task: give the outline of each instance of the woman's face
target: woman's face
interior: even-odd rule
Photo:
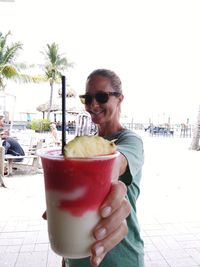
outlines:
[[[116,119],[118,122],[118,117],[120,108],[120,104],[123,98],[123,96],[121,95],[117,97],[115,96],[109,96],[108,101],[105,103],[99,103],[94,97],[91,104],[86,104],[85,107],[86,111],[90,113],[93,122],[97,124],[102,124],[106,123],[110,121],[115,122]],[[96,93],[103,92],[114,92],[113,88],[111,87],[110,80],[107,78],[99,75],[95,75],[87,81],[86,88],[86,94],[88,94],[95,95]]]

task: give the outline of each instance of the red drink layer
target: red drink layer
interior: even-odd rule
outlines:
[[[100,156],[92,158],[75,158],[53,157],[54,153],[58,155],[58,151],[50,152],[52,156],[46,157],[41,155],[43,168],[44,170],[45,186],[46,192],[57,192],[63,196],[60,200],[58,208],[69,212],[75,216],[79,216],[83,215],[87,211],[97,210],[110,190],[110,186],[111,182],[113,165],[118,153],[112,155]]]

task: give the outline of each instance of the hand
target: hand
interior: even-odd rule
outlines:
[[[124,183],[118,181],[113,183],[111,187],[111,191],[109,195],[103,204],[100,209],[101,220],[97,225],[94,230],[94,236],[97,241],[91,246],[92,255],[90,260],[93,267],[97,267],[103,259],[108,251],[115,247],[128,233],[128,229],[126,219],[130,213],[131,209],[131,205],[125,198],[126,193],[127,189]]]

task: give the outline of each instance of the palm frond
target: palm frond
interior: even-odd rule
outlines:
[[[18,63],[14,63],[14,67],[15,65],[17,69],[21,70],[25,70],[29,68],[33,68],[37,66],[34,64],[28,64],[24,62],[16,62]]]
[[[16,57],[19,50],[22,49],[22,44],[20,43],[16,43],[14,44],[10,47],[7,47],[3,57],[2,56],[2,60],[4,64],[11,63],[12,63],[15,57]]]
[[[7,65],[3,68],[2,72],[3,76],[7,79],[11,79],[17,82],[22,82],[26,83],[31,82],[38,83],[36,82],[48,81],[44,77],[39,75],[35,76],[32,76],[18,72],[16,68],[15,70],[15,67],[11,65]]]
[[[3,35],[0,31],[0,89],[4,91],[5,87],[4,79],[11,79],[17,82],[24,82],[22,83],[35,82],[33,83],[40,82],[46,80],[43,76],[34,76],[23,73],[20,71],[32,67],[34,67],[34,65],[28,65],[24,63],[20,63],[16,62],[16,57],[18,54],[19,50],[21,50],[23,46],[22,43],[18,42],[12,43],[12,44],[8,46],[7,43],[7,38],[11,33],[10,31],[5,35]]]
[[[8,79],[13,77],[14,76],[18,76],[19,74],[17,70],[14,66],[10,65],[4,65],[2,68],[1,72],[0,73]]]
[[[10,34],[11,36],[11,32],[9,31],[4,37],[2,33],[1,32],[0,39],[0,64],[5,64],[12,63],[14,59],[17,55],[17,52],[23,47],[22,43],[19,42],[13,43],[12,44],[8,46],[7,43],[7,39]]]
[[[6,43],[7,41],[7,37],[12,34],[11,33],[10,30],[4,37],[3,35],[0,31],[0,50],[1,54],[2,52],[5,48]],[[1,59],[1,55],[0,57]]]

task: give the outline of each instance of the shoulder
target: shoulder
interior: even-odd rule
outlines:
[[[140,143],[142,144],[143,142],[141,137],[137,134],[131,130],[127,129],[125,129],[119,133],[117,137],[116,135],[116,143],[117,145],[121,143],[126,143],[128,142],[133,143],[131,142],[136,143]]]
[[[124,155],[128,161],[133,161],[135,162],[139,160],[142,165],[144,161],[144,148],[142,138],[137,134],[130,130],[126,129],[120,133],[115,143],[117,145],[117,149],[120,153]]]
[[[6,138],[6,141],[11,141],[15,140],[15,139],[9,136],[9,137]]]
[[[6,140],[6,142],[11,143],[16,143],[17,141],[17,140],[11,137],[7,137]]]

